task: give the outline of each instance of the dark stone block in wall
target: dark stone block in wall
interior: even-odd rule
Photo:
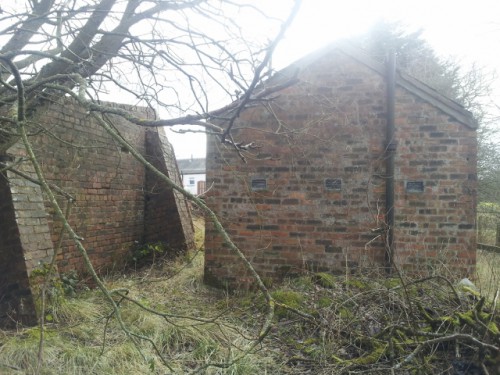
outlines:
[[[330,245],[325,245],[325,252],[328,253],[342,253],[342,247]]]
[[[454,139],[442,139],[438,142],[441,144],[448,145],[454,145],[458,144],[458,140]]]
[[[297,199],[284,199],[282,202],[283,205],[295,205],[299,204],[299,200]]]
[[[417,227],[417,224],[413,222],[401,222],[396,224],[398,227],[405,228],[413,228]]]
[[[429,165],[434,166],[444,166],[446,163],[446,161],[442,160],[431,160],[429,163]]]
[[[322,239],[317,239],[319,240],[315,240],[315,243],[319,245],[323,245],[327,246],[332,245],[332,240]]]
[[[437,130],[437,127],[434,125],[423,125],[419,127],[419,130],[422,131],[431,131],[433,132]]]
[[[460,229],[466,230],[471,229],[475,229],[475,226],[472,224],[459,224],[458,227]]]
[[[424,201],[410,201],[409,204],[410,207],[426,207],[426,202]]]
[[[446,134],[443,132],[431,132],[429,135],[430,137],[435,138],[440,138],[445,136]]]
[[[261,228],[263,228],[263,230],[278,230],[281,228],[277,225],[265,225]]]
[[[278,205],[282,202],[281,201],[280,199],[265,199],[264,202],[266,204],[271,204]]]

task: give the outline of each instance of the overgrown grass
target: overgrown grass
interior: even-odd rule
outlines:
[[[476,266],[477,279],[476,283],[482,294],[491,299],[495,298],[496,293],[498,293],[500,289],[500,253],[497,253],[485,251],[478,251],[477,258],[477,268]]]
[[[491,252],[478,250],[477,258],[476,277],[476,281],[482,293],[492,299],[495,297],[500,287],[500,253]],[[489,245],[496,245],[497,241],[497,231],[500,230],[499,224],[500,210],[500,205],[489,202],[480,202],[478,206],[477,228],[478,226],[477,238],[478,242]]]
[[[500,206],[497,204],[489,202],[480,202],[477,209],[478,213],[477,218],[478,235],[477,242],[492,245],[496,245],[496,233],[498,229],[499,220],[500,216]]]
[[[493,302],[462,291],[455,283],[438,276],[418,280],[391,278],[380,278],[332,276],[328,283],[324,283],[324,275],[315,274],[287,281],[272,292],[278,302],[288,302],[316,317],[313,321],[303,319],[289,311],[285,313],[279,310],[276,315],[276,325],[265,343],[270,346],[278,346],[286,373],[301,374],[305,373],[316,374],[434,374],[471,373],[485,374],[500,373],[500,358],[496,357],[500,352],[500,322],[499,309]],[[231,301],[245,316],[244,320],[250,320],[258,308],[263,306],[260,296],[254,295]],[[498,349],[485,349],[488,344]]]
[[[231,366],[224,367],[250,347],[255,332],[234,323],[234,319],[224,313],[216,302],[227,298],[223,292],[206,287],[202,284],[203,262],[203,252],[198,251],[168,262],[145,268],[132,274],[110,277],[105,282],[109,289],[128,289],[127,297],[134,299],[147,308],[170,314],[164,317],[150,313],[131,301],[121,298],[117,293],[115,299],[119,304],[123,320],[132,333],[146,337],[149,341],[135,339],[138,345],[128,338],[111,315],[111,308],[98,290],[79,292],[75,298],[67,297],[48,302],[46,315],[51,317],[44,327],[43,352],[41,366],[37,371],[40,336],[40,327],[20,328],[15,331],[0,331],[0,374],[187,374],[208,364],[215,364],[202,370],[201,374],[263,374],[276,368],[273,359],[265,352],[252,352]],[[197,243],[203,240],[198,230]]]
[[[0,331],[0,374],[188,374],[197,369],[203,374],[343,374],[361,372],[386,374],[391,366],[403,361],[427,337],[414,334],[411,330],[442,334],[461,332],[476,335],[474,319],[483,319],[477,326],[486,325],[491,331],[480,331],[479,339],[495,343],[495,331],[498,327],[498,309],[492,313],[493,299],[480,306],[478,298],[460,294],[461,302],[457,301],[452,286],[442,279],[432,279],[423,282],[402,284],[401,280],[347,275],[340,277],[322,273],[289,280],[272,288],[273,298],[313,317],[311,321],[279,306],[276,312],[275,324],[269,335],[257,348],[235,363],[224,367],[247,350],[260,327],[265,309],[263,297],[259,294],[246,293],[230,294],[203,285],[203,252],[202,250],[125,275],[110,276],[106,281],[108,289],[128,289],[127,298],[134,298],[144,309],[119,294],[114,294],[127,327],[134,333],[146,337],[149,341],[136,339],[138,346],[120,329],[105,298],[97,290],[81,291],[74,297],[59,298],[48,304],[47,314],[51,317],[45,325],[41,366],[37,371],[40,336],[40,327],[20,328],[15,331]],[[424,374],[450,370],[458,349],[462,363],[476,363],[481,353],[470,343],[432,344],[394,374]],[[493,296],[500,283],[500,255],[480,251],[478,255],[478,270],[477,285],[483,294]],[[197,246],[200,250],[203,242],[202,221],[198,218],[195,222]],[[144,308],[157,310],[171,315],[161,316],[148,313]]]

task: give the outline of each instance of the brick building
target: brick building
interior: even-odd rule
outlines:
[[[99,271],[122,266],[131,256],[131,251],[137,244],[161,242],[176,250],[188,249],[194,245],[194,235],[189,209],[183,196],[174,191],[141,164],[125,149],[115,142],[97,122],[82,108],[69,99],[39,109],[38,128],[31,129],[33,147],[48,182],[60,189],[55,191],[62,208],[67,206],[66,197],[59,192],[65,192],[75,198],[68,221],[81,238],[95,269]],[[35,319],[29,277],[31,271],[45,263],[49,263],[61,233],[61,222],[55,217],[53,209],[42,194],[40,186],[9,170],[1,170],[6,166],[14,166],[17,171],[29,177],[35,177],[31,164],[25,159],[26,152],[19,142],[1,152],[0,183],[0,288],[0,324],[14,319],[30,323]],[[112,115],[106,115],[106,119],[119,131],[122,136],[154,165],[179,184],[180,180],[172,147],[164,136],[155,129],[145,129]],[[60,272],[76,270],[85,272],[82,258],[74,243],[65,235],[56,263]],[[143,118],[153,118],[154,113],[143,108],[114,105]]]
[[[344,272],[347,266],[351,270],[384,271],[395,267],[425,275],[443,265],[460,275],[468,275],[475,267],[476,157],[477,153],[476,122],[468,111],[421,82],[372,59],[362,51],[348,44],[336,44],[308,56],[279,72],[265,83],[266,87],[279,84],[296,76],[299,82],[280,92],[275,100],[264,106],[250,108],[243,112],[236,122],[233,135],[238,142],[253,143],[257,147],[246,153],[246,163],[242,162],[238,154],[214,137],[208,138],[207,165],[208,205],[217,213],[233,239],[263,277],[275,278],[292,274],[304,269]],[[249,274],[208,222],[205,243],[205,277],[207,282],[236,284],[250,282]]]
[[[184,189],[195,195],[200,195],[205,192],[206,170],[206,158],[191,158],[189,159],[178,159],[177,162],[179,170],[181,174]]]

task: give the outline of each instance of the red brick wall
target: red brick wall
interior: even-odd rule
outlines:
[[[21,238],[16,219],[24,220],[15,214],[14,203],[11,198],[10,188],[6,173],[0,173],[0,250],[0,326],[11,326],[15,320],[27,323],[31,323],[35,321],[34,307],[32,302],[25,260],[23,256]],[[27,202],[27,196],[22,197]]]
[[[34,150],[43,168],[47,180],[63,189],[76,198],[70,217],[70,222],[79,236],[84,238],[84,244],[94,265],[98,269],[123,263],[135,241],[141,241],[143,233],[144,199],[142,190],[145,185],[145,171],[131,155],[125,151],[82,109],[69,100],[65,100],[64,105],[51,105],[39,120],[42,126],[50,132],[33,138]],[[84,265],[76,247],[67,236],[57,262],[61,272],[65,272],[72,269],[83,270]],[[144,138],[145,130],[110,116],[105,119],[112,121],[129,143],[143,153],[145,149]],[[54,215],[52,208],[47,204],[53,244],[57,243],[59,237],[61,225]],[[64,199],[60,198],[60,202],[65,206]]]
[[[147,179],[146,210],[146,217],[145,234],[146,242],[152,243],[159,241],[166,242],[172,249],[183,250],[194,248],[194,230],[188,203],[180,193],[165,185],[160,178],[148,170],[146,173]],[[183,186],[176,161],[173,148],[168,142],[165,136],[161,136],[156,132],[147,131],[146,136],[146,141],[148,151],[147,156],[148,161],[154,165],[158,170],[166,171],[167,176],[179,186]],[[183,236],[176,235],[184,232]],[[164,219],[169,217],[169,221]]]
[[[398,149],[396,155],[396,227],[395,232],[396,262],[404,268],[423,273],[437,269],[450,268],[464,275],[469,275],[475,267],[476,247],[475,217],[477,184],[477,143],[474,131],[450,118],[436,109],[401,89],[397,91],[398,99],[396,110],[397,115],[396,122]],[[424,193],[408,193],[404,186],[407,180],[422,181],[424,186]]]
[[[173,194],[162,196],[161,204],[147,205],[144,197],[154,189],[164,189],[165,185],[162,181],[147,182],[145,167],[108,135],[104,129],[84,110],[68,99],[40,109],[39,124],[30,129],[33,147],[47,180],[76,198],[69,220],[78,235],[84,238],[83,242],[94,266],[98,270],[120,267],[130,258],[131,250],[137,243],[162,241],[175,244],[182,249],[191,248],[193,241],[192,227],[180,224],[173,230],[176,221],[190,222],[189,212],[185,208],[185,202],[175,199]],[[43,198],[39,187],[9,173],[10,188],[24,256],[28,273],[42,262],[49,261],[60,235],[61,225],[49,203]],[[166,170],[176,166],[172,148],[166,140],[158,141],[160,134],[154,129],[148,131],[115,116],[107,115],[104,119],[112,124],[129,143],[143,154],[163,155],[164,160],[159,169],[170,175],[178,175],[178,170]],[[66,234],[57,262],[60,272],[76,269],[82,271],[84,267],[81,256],[73,243]],[[144,109],[115,105],[134,112],[140,116],[151,118],[155,114]],[[18,161],[25,153],[21,144],[17,144],[8,150]],[[33,169],[28,161],[18,164],[18,169],[34,177]],[[65,198],[56,193],[63,209],[67,208]],[[182,203],[181,210],[177,213],[177,206]],[[150,141],[146,145],[146,132]],[[5,252],[2,245],[0,253]],[[163,210],[166,205],[170,210]]]
[[[216,212],[234,240],[264,277],[278,277],[298,272],[305,268],[344,272],[346,265],[350,269],[380,270],[384,266],[385,250],[384,238],[376,230],[384,227],[385,175],[386,87],[384,77],[340,52],[333,52],[311,64],[300,73],[300,83],[281,92],[276,100],[266,108],[260,107],[246,110],[237,121],[235,135],[236,141],[253,142],[259,147],[246,155],[247,163],[242,163],[232,147],[222,146],[215,137],[208,140],[207,169],[207,186],[214,184],[207,197],[207,202]],[[446,251],[466,258],[467,270],[474,262],[474,244],[475,132],[464,125],[451,121],[443,114],[402,89],[398,89],[397,114],[397,136],[398,140],[396,182],[396,230],[397,262],[406,268],[416,262],[409,253],[415,243],[428,242],[427,252],[417,256],[429,256],[447,241]],[[247,283],[248,275],[243,266],[227,248],[211,225],[207,223],[205,247],[206,256],[205,275],[208,282]],[[423,180],[426,186],[423,194],[406,195],[402,190],[406,180]],[[252,192],[251,178],[265,178],[268,189]],[[342,180],[340,191],[327,190],[325,179]],[[418,223],[418,234],[406,223],[412,220]],[[436,210],[433,217],[425,209]],[[428,220],[440,221],[428,226]]]

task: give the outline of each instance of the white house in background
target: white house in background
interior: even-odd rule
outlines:
[[[183,187],[191,193],[199,195],[205,193],[206,169],[206,158],[191,158],[189,159],[178,159],[177,161],[179,170],[181,174],[183,182]]]

